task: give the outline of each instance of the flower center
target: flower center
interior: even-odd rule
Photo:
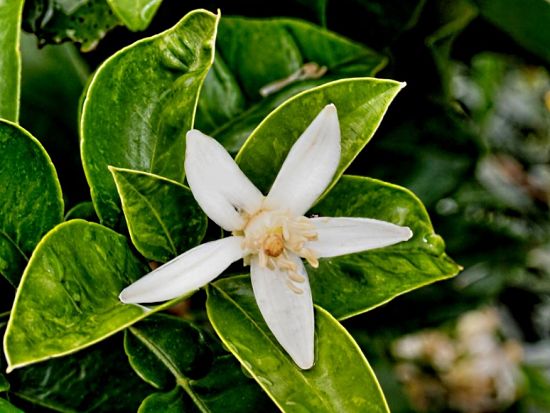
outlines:
[[[298,295],[304,291],[295,285],[305,282],[305,278],[300,272],[294,255],[306,259],[310,265],[316,268],[318,264],[317,256],[314,252],[305,246],[306,242],[317,239],[316,229],[309,219],[303,216],[296,217],[285,211],[262,211],[250,218],[241,235],[244,235],[243,249],[245,250],[245,264],[249,264],[251,256],[257,256],[260,266],[274,270],[278,270],[286,274],[288,287]]]
[[[277,257],[279,256],[284,252],[285,244],[283,239],[282,234],[277,234],[273,233],[266,236],[263,242],[262,248],[265,253],[266,254],[271,257]]]

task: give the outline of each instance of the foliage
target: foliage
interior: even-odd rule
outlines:
[[[462,312],[490,303],[498,305],[526,349],[521,366],[522,387],[514,401],[498,407],[509,412],[549,408],[547,370],[529,358],[531,346],[550,338],[549,297],[550,113],[549,36],[550,4],[545,0],[284,1],[253,5],[243,1],[207,2],[88,0],[33,0],[25,2],[10,0],[0,7],[0,80],[0,326],[5,343],[0,363],[0,411],[284,412],[383,412],[436,411],[437,406],[412,405],[399,381],[390,344],[419,329],[437,328],[449,335]],[[247,268],[235,264],[203,292],[148,307],[121,304],[117,295],[125,287],[160,264],[221,233],[202,213],[184,180],[185,132],[194,127],[216,138],[228,150],[251,181],[266,194],[294,141],[326,103],[338,107],[342,137],[342,158],[333,182],[307,215],[369,217],[411,227],[412,240],[386,248],[321,261],[318,269],[308,267],[316,310],[316,365],[310,371],[299,370],[270,333],[254,300]]]

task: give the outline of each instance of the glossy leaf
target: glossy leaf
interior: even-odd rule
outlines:
[[[166,411],[161,406],[178,406],[188,404],[203,412],[254,412],[258,411],[267,412],[271,411],[271,404],[255,383],[244,375],[238,364],[231,355],[219,355],[212,361],[211,351],[204,341],[202,334],[199,330],[184,320],[175,317],[163,315],[157,315],[148,318],[128,329],[125,339],[125,348],[133,368],[144,380],[160,389],[171,389],[177,382],[179,390],[151,395],[143,404],[140,411]]]
[[[9,280],[12,285],[17,286],[27,260],[38,242],[47,231],[62,220],[63,203],[60,186],[57,175],[48,155],[38,141],[23,129],[11,123],[4,121],[0,121],[0,197],[1,201],[0,206],[0,273]]]
[[[10,375],[12,386],[10,393],[31,403],[36,407],[40,406],[58,411],[69,412],[127,412],[136,411],[142,400],[154,390],[137,376],[129,366],[122,348],[121,336],[117,335],[97,345],[72,355],[57,359],[48,360],[38,364],[14,371]]]
[[[307,266],[314,301],[340,319],[347,318],[366,311],[382,304],[401,294],[433,282],[454,276],[461,269],[444,252],[445,244],[441,237],[435,234],[425,208],[415,195],[403,188],[370,178],[344,176],[325,197],[311,209],[310,213],[322,216],[366,217],[390,222],[411,228],[414,237],[408,241],[391,246],[361,253],[321,260],[317,269]]]
[[[550,3],[546,0],[473,0],[478,5],[481,14],[495,25],[510,35],[514,40],[527,49],[537,54],[548,62],[550,62],[550,49],[547,47],[550,42]]]
[[[154,16],[158,8],[162,2],[162,0],[107,0],[107,1],[115,13],[129,30],[138,31],[143,30],[147,28]]]
[[[210,285],[208,289],[207,312],[212,325],[226,346],[239,360],[243,366],[257,381],[282,411],[289,413],[310,411],[319,412],[389,412],[386,402],[372,370],[357,345],[343,327],[326,310],[316,307],[316,365],[310,370],[305,371],[298,368],[280,346],[269,330],[258,309],[248,277],[233,277],[220,280]]]
[[[200,243],[205,234],[207,222],[206,216],[195,201],[189,188],[177,182],[155,175],[148,173],[112,167],[111,170],[120,196],[125,217],[131,238],[138,251],[148,259],[160,262],[165,262]]]
[[[254,131],[241,149],[236,158],[237,162],[242,170],[256,185],[262,192],[267,193],[291,147],[297,139],[324,106],[331,103],[336,105],[340,122],[342,154],[339,166],[333,179],[334,183],[368,142],[378,127],[390,104],[403,85],[397,81],[368,78],[338,80],[304,92],[287,101],[270,114]]]
[[[176,387],[172,391],[164,393],[154,393],[144,399],[138,410],[138,413],[156,413],[160,412],[167,413],[180,413],[194,410],[192,403],[180,387]]]
[[[199,10],[188,14],[172,28],[158,35],[144,39],[120,51],[106,61],[97,71],[90,85],[83,105],[81,121],[82,157],[87,179],[91,188],[92,199],[101,222],[109,226],[115,226],[120,218],[120,204],[114,181],[107,167],[110,165],[155,173],[182,183],[184,175],[183,162],[185,146],[185,133],[192,127],[196,104],[201,86],[213,60],[214,46],[218,16],[208,12]]]
[[[80,220],[72,220],[58,226],[48,233],[36,248],[24,273],[11,315],[4,342],[4,349],[10,370],[49,358],[68,354],[98,342],[151,313],[145,307],[122,304],[117,297],[120,291],[149,271],[133,254],[126,238],[100,225]],[[172,305],[174,300],[153,309],[158,310]]]
[[[21,76],[21,58],[19,50],[20,35],[22,15],[23,0],[6,0],[2,2],[2,9],[0,15],[0,49],[0,83],[2,86],[0,89],[0,118],[16,122],[18,121],[19,111],[20,86]]]
[[[386,58],[366,47],[305,21],[286,19],[273,19],[265,20],[234,17],[225,17],[221,19],[217,44],[216,61],[206,80],[199,104],[197,116],[197,128],[214,136],[232,152],[236,152],[253,129],[268,113],[287,99],[299,92],[329,81],[345,77],[374,75],[385,64]],[[315,63],[319,68],[324,67],[327,73],[313,71],[306,76],[292,79],[306,63]],[[261,99],[260,89],[271,84],[268,98]]]
[[[0,411],[3,413],[23,413],[23,410],[21,410],[17,408],[9,402],[6,400],[2,398],[0,398]]]
[[[203,334],[188,322],[176,317],[165,315],[154,315],[130,327],[126,336],[125,347],[133,368],[143,379],[159,388],[165,388],[176,382],[187,382],[189,378],[197,374],[196,370],[204,357],[208,359],[209,351],[204,342]],[[164,373],[168,369],[172,376],[172,382],[166,380]],[[156,365],[149,361],[152,355],[156,361]],[[146,354],[143,350],[144,346],[152,354]]]
[[[95,48],[100,40],[105,36],[107,32],[121,23],[118,18],[113,12],[105,0],[27,0],[25,4],[23,27],[37,36],[41,45],[50,44],[57,44],[67,41],[71,41],[80,44],[82,51],[89,51]]]
[[[67,221],[74,219],[82,219],[93,222],[98,222],[98,218],[95,212],[92,201],[86,201],[80,203],[76,205],[67,212],[64,219]]]

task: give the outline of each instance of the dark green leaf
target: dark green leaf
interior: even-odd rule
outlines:
[[[184,320],[175,317],[156,315],[136,324],[127,330],[125,346],[131,364],[136,372],[146,381],[158,388],[165,389],[171,388],[176,383],[180,385],[179,392],[157,393],[144,402],[142,409],[151,409],[143,411],[156,411],[152,408],[160,403],[179,405],[184,402],[203,412],[271,412],[271,404],[255,383],[244,375],[240,367],[233,357],[225,354],[217,357],[211,362],[212,354],[205,342],[201,332]],[[157,407],[157,411],[165,411]]]
[[[24,273],[12,312],[5,337],[5,350],[9,370],[46,359],[71,353],[88,346],[107,337],[150,314],[150,310],[140,306],[122,304],[117,298],[121,290],[147,272],[147,268],[133,255],[126,238],[100,225],[80,220],[74,220],[59,225],[47,234],[37,247]],[[159,310],[172,305],[172,300],[152,310]]]
[[[189,399],[179,386],[166,393],[153,393],[145,399],[143,401],[139,408],[138,413],[156,413],[160,412],[167,413],[177,413],[198,411],[193,406]]]
[[[194,199],[190,189],[177,182],[149,173],[110,167],[120,196],[125,217],[131,238],[138,251],[148,259],[160,262],[165,262],[200,243],[205,234],[207,223],[207,218]]]
[[[159,388],[166,388],[175,383],[176,378],[179,384],[188,381],[188,377],[193,377],[197,375],[196,369],[200,367],[204,357],[209,358],[209,351],[206,346],[201,332],[189,323],[179,318],[166,315],[154,315],[129,328],[126,339],[126,350],[135,371],[145,380]],[[167,368],[172,375],[172,381],[167,381],[165,373]],[[143,360],[138,357],[139,354],[145,355],[144,346],[151,354],[146,355]],[[151,357],[156,360],[156,365],[151,361]]]
[[[403,85],[397,81],[366,78],[335,81],[304,92],[285,102],[274,111],[256,128],[238,154],[236,160],[242,170],[256,185],[262,192],[267,193],[291,147],[323,107],[333,102],[337,106],[342,138],[342,154],[338,169],[333,179],[334,183],[369,141],[378,127],[390,104]]]
[[[270,111],[287,99],[299,92],[329,81],[345,77],[374,75],[385,63],[387,59],[370,49],[305,21],[285,19],[262,20],[231,17],[221,19],[217,43],[216,62],[205,82],[205,86],[199,102],[197,117],[197,127],[207,133],[211,133],[231,151],[236,152],[253,129]],[[314,76],[293,80],[288,77],[294,75],[307,63],[313,63],[326,68],[326,73],[319,80]],[[272,88],[269,97],[260,101],[260,89],[275,82],[279,84]]]
[[[58,411],[69,412],[93,412],[97,413],[126,412],[136,411],[143,398],[150,394],[153,389],[137,377],[128,364],[122,348],[122,336],[118,335],[94,347],[81,351],[76,354],[58,359],[50,360],[12,372],[9,377],[12,382],[11,393],[34,404],[34,407],[39,406]]]
[[[6,400],[2,398],[0,398],[0,411],[3,413],[24,413],[23,411],[19,409],[14,406],[9,402]]]
[[[19,111],[20,86],[21,78],[21,58],[19,50],[20,29],[22,16],[23,0],[7,0],[2,3],[2,10],[0,14],[0,55],[0,84],[2,85],[0,91],[0,118],[16,122],[18,121]]]
[[[120,19],[130,30],[137,31],[143,30],[147,28],[154,16],[158,8],[163,0],[108,0],[107,1],[113,10]]]
[[[102,223],[111,226],[116,225],[120,218],[120,204],[114,181],[106,166],[110,165],[155,173],[179,182],[183,181],[184,174],[183,163],[186,131],[192,128],[196,104],[201,86],[213,60],[214,44],[218,16],[208,12],[199,10],[188,14],[174,27],[156,36],[142,40],[122,50],[107,60],[97,71],[90,85],[83,105],[81,121],[82,143],[82,158],[87,178],[91,188],[92,199]]]
[[[214,328],[224,343],[281,409],[286,412],[370,412],[389,412],[383,394],[369,365],[350,335],[329,313],[318,307],[316,313],[316,365],[310,370],[305,371],[298,368],[280,346],[267,327],[257,307],[248,277],[233,277],[220,280],[210,285],[208,291],[207,312]]]
[[[23,24],[26,30],[35,33],[41,44],[57,44],[66,41],[70,41],[81,44],[82,51],[89,51],[93,49],[109,30],[120,24],[120,22],[105,0],[31,0],[25,2],[24,19]]]
[[[23,129],[14,124],[4,121],[0,121],[0,180],[2,184],[0,188],[0,230],[0,273],[16,287],[22,274],[27,257],[31,254],[41,237],[51,228],[62,220],[63,204],[61,190],[55,169],[48,155],[38,141]]]
[[[244,374],[241,367],[232,355],[224,355],[216,358],[213,363],[209,372],[206,376],[199,379],[190,381],[190,387],[194,392],[204,403],[208,408],[210,412],[230,413],[259,412],[266,413],[279,411],[276,407],[255,382]]]
[[[516,41],[521,45],[531,51],[537,54],[548,62],[550,62],[550,49],[548,45],[550,42],[550,3],[546,0],[473,0],[478,5],[481,14],[495,25],[506,32]]]
[[[98,222],[98,219],[95,210],[91,201],[86,201],[80,203],[76,205],[67,212],[65,216],[65,222],[73,219],[82,219],[93,222]]]
[[[10,386],[9,383],[3,373],[0,373],[0,393],[8,390]]]
[[[413,239],[388,247],[345,256],[320,260],[319,269],[308,268],[314,301],[340,319],[347,318],[385,303],[396,296],[430,283],[456,275],[460,269],[444,252],[445,245],[441,237],[435,234],[425,208],[415,195],[403,188],[373,179],[358,177],[344,176],[322,200],[309,211],[322,216],[372,218],[410,227],[413,232]]]

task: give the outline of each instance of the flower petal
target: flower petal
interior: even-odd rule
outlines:
[[[260,266],[258,258],[254,257],[251,261],[251,277],[254,294],[262,315],[268,326],[280,344],[301,369],[310,369],[314,363],[314,315],[312,299],[307,273],[301,260],[293,254],[291,258],[298,267],[298,271],[306,280],[301,283],[294,283],[295,286],[303,291],[300,295],[287,286],[288,277],[286,272],[277,269],[273,270]]]
[[[359,252],[391,245],[410,239],[414,233],[407,227],[400,226],[384,221],[366,218],[323,218],[311,218],[310,220],[316,227],[318,234],[318,239],[305,244],[305,247],[311,249],[316,253],[318,257],[332,257]]]
[[[317,199],[331,182],[340,160],[340,130],[336,107],[331,103],[323,109],[293,145],[278,174],[265,201],[265,206],[270,209],[282,209],[289,210],[296,215],[303,215]]]
[[[187,134],[185,168],[188,183],[197,202],[208,216],[218,225],[228,231],[240,230],[244,227],[245,221],[242,216],[241,212],[245,212],[251,216],[260,209],[264,197],[261,193],[244,174],[224,148],[214,139],[196,130],[190,130]]]
[[[119,295],[119,299],[125,303],[147,303],[158,302],[172,299],[197,289],[208,283],[224,271],[229,265],[242,257],[243,253],[241,247],[242,237],[229,237],[200,245],[184,253],[151,272],[124,289]]]

